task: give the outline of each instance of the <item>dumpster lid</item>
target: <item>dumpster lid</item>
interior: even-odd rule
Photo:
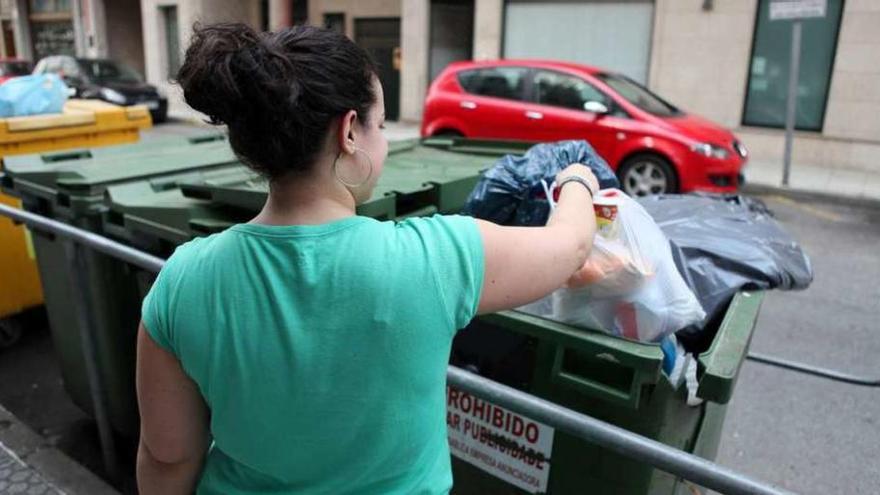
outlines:
[[[523,153],[532,143],[504,141],[429,138],[421,141],[416,139],[394,142],[389,144],[389,154],[373,195],[374,201],[393,195],[397,200],[396,213],[403,214],[432,206],[441,211],[454,211],[461,207],[478,179],[480,172],[491,166],[493,161],[508,153]],[[185,195],[192,197],[252,210],[262,208],[269,188],[265,182],[253,174],[210,183],[204,182],[184,182],[181,187]]]
[[[7,127],[10,132],[25,132],[37,130],[85,125],[91,125],[95,123],[96,119],[94,113],[78,112],[69,113],[15,117],[6,118]]]
[[[3,163],[22,173],[28,167],[36,167],[44,165],[54,165],[58,166],[103,157],[125,155],[135,159],[134,155],[164,154],[169,152],[170,148],[191,147],[195,148],[204,144],[227,140],[225,134],[212,130],[199,130],[189,135],[181,135],[165,136],[122,145],[102,146],[91,148],[77,148],[3,157]]]
[[[166,189],[158,189],[147,180],[108,187],[105,193],[106,202],[109,206],[109,211],[105,218],[105,230],[114,232],[117,236],[129,239],[139,236],[160,239],[171,245],[182,243],[202,234],[190,228],[190,222],[194,219],[206,219],[231,224],[246,220],[241,214],[237,215],[202,200],[185,197],[178,188]]]
[[[37,163],[33,160],[7,160],[5,170],[14,182],[25,181],[51,188],[62,188],[70,190],[82,190],[117,183],[160,176],[173,175],[208,167],[220,167],[239,163],[226,142],[221,141],[200,145],[198,149],[177,147],[143,153],[126,154],[122,152],[93,158],[64,160],[54,163]]]

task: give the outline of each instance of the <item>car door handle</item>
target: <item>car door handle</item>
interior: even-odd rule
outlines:
[[[527,111],[526,113],[525,111],[525,116],[530,119],[537,120],[543,119],[543,114],[539,112],[531,111]]]
[[[470,110],[476,109],[477,108],[477,104],[473,102],[469,101],[462,101],[460,104],[461,107]]]

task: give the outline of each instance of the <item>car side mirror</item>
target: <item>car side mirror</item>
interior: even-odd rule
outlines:
[[[587,101],[584,105],[584,110],[598,115],[605,115],[610,113],[609,108],[604,104],[600,102],[596,101]]]

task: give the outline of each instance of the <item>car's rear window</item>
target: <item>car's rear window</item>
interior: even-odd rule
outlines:
[[[514,100],[524,100],[524,88],[528,69],[519,67],[493,67],[479,69],[465,70],[458,73],[459,83],[466,92],[477,95]]]

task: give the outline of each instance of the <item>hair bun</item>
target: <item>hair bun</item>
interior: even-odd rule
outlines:
[[[186,101],[193,108],[209,116],[213,123],[228,123],[233,101],[245,95],[242,86],[243,81],[237,79],[236,74],[240,73],[235,66],[244,62],[258,64],[264,50],[260,35],[249,26],[242,23],[222,23],[203,26],[197,23],[194,27],[191,42],[185,53],[186,62],[177,74],[176,80],[182,87]]]
[[[230,146],[242,162],[273,180],[310,170],[325,145],[327,134],[336,119],[354,110],[363,125],[372,124],[371,109],[377,98],[374,83],[376,68],[368,53],[342,34],[330,29],[301,25],[266,33],[258,33],[248,26],[240,23],[223,23],[209,26],[194,26],[194,34],[177,78],[189,106],[211,117],[209,122],[227,125]]]

